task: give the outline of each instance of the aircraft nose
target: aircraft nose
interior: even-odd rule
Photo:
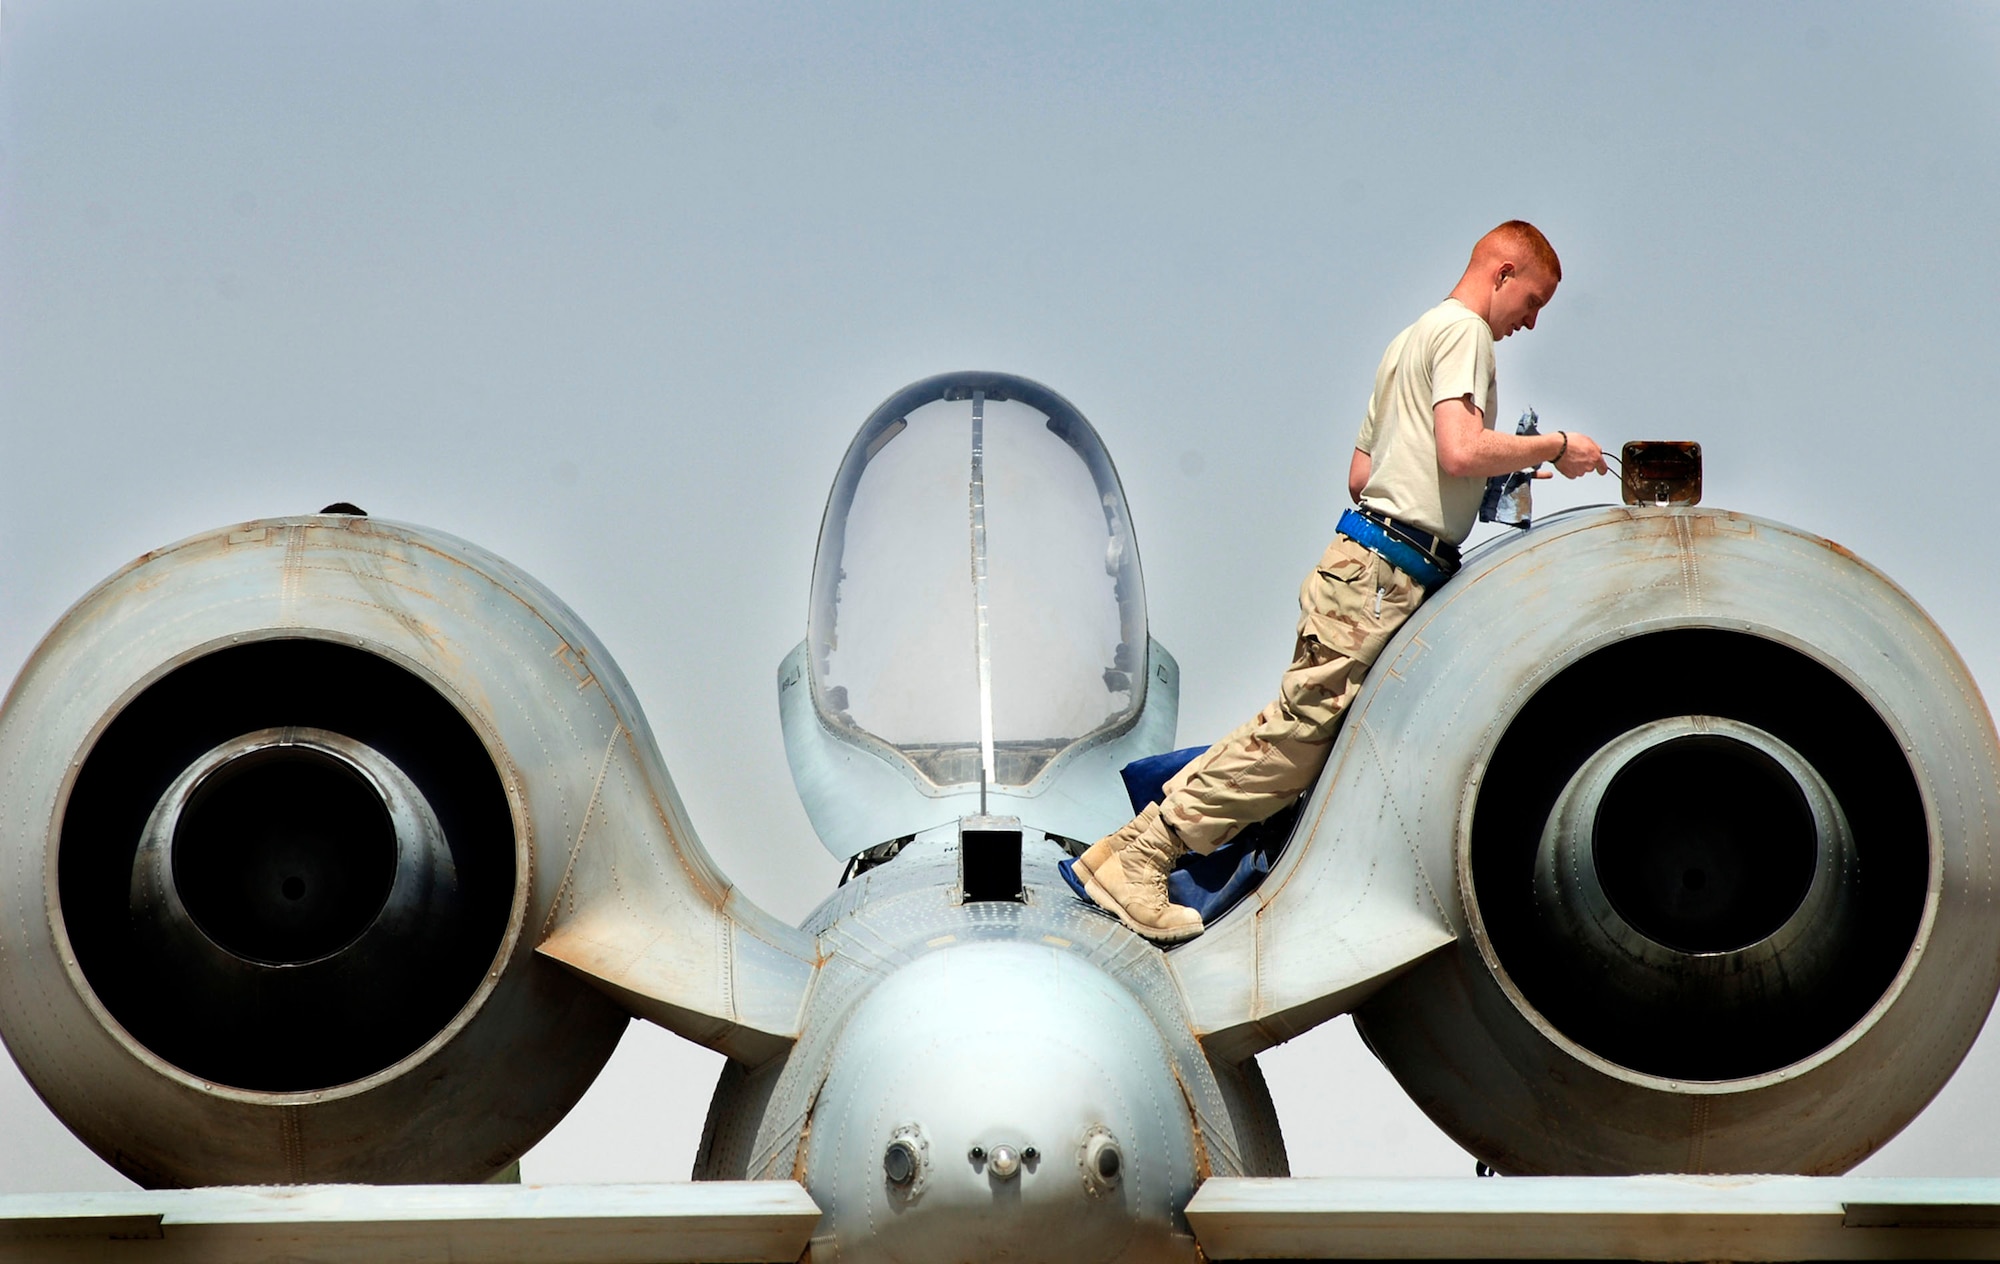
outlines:
[[[1179,1215],[1195,1184],[1193,1128],[1158,1032],[1142,1007],[1118,981],[1073,953],[1018,941],[954,945],[924,956],[894,974],[858,1005],[843,1032],[807,1134],[806,1183],[826,1213],[816,1237],[839,1260],[911,1263],[971,1258],[1077,1264],[1127,1257],[1194,1260],[1196,1252]]]

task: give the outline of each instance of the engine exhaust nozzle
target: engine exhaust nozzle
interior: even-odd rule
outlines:
[[[1719,1022],[1741,1009],[1813,1004],[1841,960],[1840,947],[1854,932],[1859,859],[1840,803],[1817,771],[1791,746],[1751,724],[1715,716],[1682,716],[1645,723],[1610,741],[1578,769],[1555,802],[1534,861],[1535,904],[1549,942],[1572,960],[1574,984],[1594,994],[1578,1013],[1598,1013],[1605,1028]]]
[[[448,906],[456,896],[457,878],[441,829],[427,800],[401,769],[374,748],[352,738],[312,727],[269,728],[224,742],[194,761],[168,788],[148,819],[133,865],[130,903],[136,929],[177,957],[198,959],[201,974],[241,976],[305,965],[351,952],[363,955],[398,952],[440,920],[433,906]]]

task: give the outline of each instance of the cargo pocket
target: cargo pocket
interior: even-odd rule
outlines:
[[[1299,638],[1314,640],[1334,654],[1358,662],[1364,669],[1372,663],[1400,621],[1394,609],[1408,599],[1411,581],[1372,553],[1343,537],[1335,539],[1301,589]],[[1382,604],[1378,612],[1378,594]]]

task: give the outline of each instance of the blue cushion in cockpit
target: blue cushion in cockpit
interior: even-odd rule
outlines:
[[[1208,746],[1195,746],[1134,760],[1123,767],[1120,773],[1135,815],[1143,811],[1145,807],[1163,800],[1165,783],[1196,757],[1208,750]]]
[[[1295,803],[1268,819],[1249,826],[1232,841],[1207,856],[1190,853],[1182,858],[1168,878],[1169,900],[1194,909],[1210,924],[1261,884],[1288,839],[1299,812]],[[1163,799],[1165,783],[1209,747],[1199,745],[1132,761],[1120,770],[1135,814]]]

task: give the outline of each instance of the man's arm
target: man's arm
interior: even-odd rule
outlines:
[[[1352,455],[1348,477],[1348,487],[1351,499],[1358,505],[1372,472],[1372,458],[1368,452],[1356,448]]]
[[[1569,431],[1565,450],[1565,436],[1560,432],[1542,435],[1507,435],[1484,428],[1481,411],[1471,405],[1470,396],[1439,401],[1433,408],[1440,471],[1451,477],[1488,477],[1520,470],[1544,461],[1554,461],[1558,472],[1571,479],[1590,471],[1608,472],[1600,446],[1586,435]]]

